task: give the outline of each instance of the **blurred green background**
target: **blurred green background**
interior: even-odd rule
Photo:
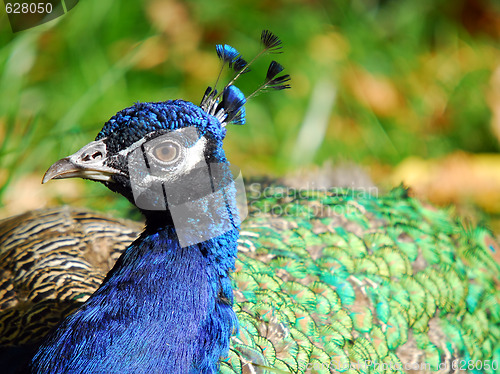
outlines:
[[[30,209],[64,203],[123,213],[130,204],[112,196],[104,187],[88,181],[68,180],[39,185],[43,173],[54,161],[75,151],[94,138],[104,122],[116,112],[138,101],[157,101],[180,98],[198,103],[206,87],[213,84],[220,66],[214,50],[216,43],[228,43],[237,48],[247,60],[259,52],[259,37],[262,29],[270,29],[283,40],[284,54],[263,57],[237,84],[244,92],[250,94],[259,84],[272,57],[281,62],[292,77],[292,89],[258,96],[247,104],[247,125],[230,127],[225,145],[229,159],[243,170],[244,175],[282,176],[329,162],[333,165],[359,165],[376,184],[386,188],[404,181],[413,187],[415,193],[441,204],[471,202],[494,216],[500,211],[500,160],[498,156],[500,132],[500,2],[493,0],[265,0],[202,1],[154,0],[139,2],[111,0],[84,0],[63,17],[38,27],[13,34],[3,9],[0,22],[0,217]]]

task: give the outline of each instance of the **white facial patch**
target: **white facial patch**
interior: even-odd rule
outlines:
[[[190,127],[162,134],[134,144],[135,148],[127,154],[130,181],[135,203],[140,209],[156,211],[169,210],[174,223],[179,240],[182,247],[208,240],[235,228],[235,223],[240,220],[236,206],[237,195],[245,196],[243,182],[239,172],[235,180],[227,162],[213,163],[208,164],[205,158],[205,153],[208,141],[206,137],[199,137],[196,127]],[[247,211],[245,204],[245,215]]]

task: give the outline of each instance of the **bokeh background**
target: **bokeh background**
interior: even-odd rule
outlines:
[[[346,172],[348,186],[350,173],[361,174],[384,190],[405,181],[414,194],[442,205],[452,204],[459,214],[485,221],[500,232],[498,221],[500,208],[500,2],[493,0],[260,0],[205,1],[153,0],[138,2],[114,0],[84,0],[62,18],[13,35],[4,9],[0,14],[0,217],[55,204],[71,204],[128,215],[129,203],[112,195],[100,184],[70,179],[39,185],[43,173],[54,161],[73,152],[94,138],[104,122],[116,112],[138,101],[157,101],[180,98],[198,103],[206,87],[213,84],[220,65],[213,48],[218,42],[234,45],[249,60],[258,52],[261,29],[270,29],[283,40],[284,54],[263,57],[237,84],[245,93],[251,93],[262,81],[270,59],[278,59],[292,76],[293,89],[257,96],[247,104],[247,125],[230,127],[225,147],[230,160],[241,168],[244,175],[296,176],[303,181],[318,175],[337,175],[331,169]]]

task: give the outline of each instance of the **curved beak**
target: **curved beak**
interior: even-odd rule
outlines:
[[[106,150],[106,146],[102,138],[101,140],[92,142],[83,147],[77,152],[54,163],[46,172],[42,180],[42,184],[47,182],[52,179],[60,179],[73,178],[77,177],[87,179],[104,182],[113,182],[112,175],[124,174],[119,170],[106,165],[107,157]]]

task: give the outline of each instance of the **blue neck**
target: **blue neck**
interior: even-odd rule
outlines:
[[[146,230],[124,253],[101,286],[77,312],[66,319],[39,350],[33,361],[34,373],[69,373],[168,373],[175,374],[198,373],[216,373],[219,358],[227,353],[231,333],[237,326],[237,320],[232,308],[232,292],[228,271],[233,268],[236,255],[236,241],[239,234],[236,228],[217,238],[184,248],[180,247],[173,227],[168,226],[150,231]]]

